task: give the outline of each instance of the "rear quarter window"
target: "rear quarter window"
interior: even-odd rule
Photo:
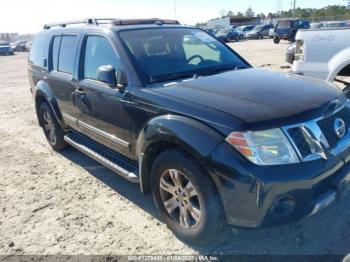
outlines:
[[[46,51],[46,45],[47,37],[45,36],[38,36],[34,39],[29,57],[29,61],[30,63],[40,67],[44,67],[44,59]]]

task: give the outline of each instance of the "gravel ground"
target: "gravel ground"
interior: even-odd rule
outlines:
[[[45,254],[63,254],[70,255],[83,254],[106,255],[148,255],[152,254],[185,255],[209,254],[216,255],[266,254],[295,255],[303,254],[316,255],[329,254],[344,255],[350,253],[350,196],[313,217],[305,219],[297,223],[272,229],[257,230],[229,229],[222,234],[217,244],[202,248],[187,245],[176,239],[160,220],[151,196],[141,194],[137,185],[131,184],[74,149],[69,149],[61,153],[54,152],[49,146],[36,120],[34,105],[29,89],[26,73],[26,54],[18,54],[13,57],[0,57],[0,198],[0,255],[23,254],[41,255]],[[284,59],[287,44],[274,45],[271,40],[238,42],[230,45],[255,66],[276,70],[280,70],[280,66],[285,64]]]

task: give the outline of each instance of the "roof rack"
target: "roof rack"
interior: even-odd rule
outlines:
[[[79,20],[67,21],[56,23],[45,24],[44,27],[45,30],[51,29],[53,27],[65,27],[68,25],[74,25],[81,24],[90,25],[109,24],[121,26],[126,25],[138,25],[155,24],[159,25],[166,24],[180,24],[179,21],[175,20],[165,19],[154,18],[148,19],[127,19],[105,18],[98,18],[100,19],[93,18],[89,18],[87,19]]]
[[[89,18],[87,19],[77,20],[67,21],[55,23],[46,24],[44,25],[44,29],[50,29],[53,27],[65,27],[68,25],[74,25],[81,24],[92,25],[107,24],[111,23],[116,19],[114,18],[98,18],[100,19],[93,18]]]
[[[180,24],[179,21],[175,20],[166,19],[152,18],[150,19],[116,19],[111,23],[114,25],[133,25],[152,24],[156,24],[160,25],[165,24],[172,24],[177,25],[175,24]]]

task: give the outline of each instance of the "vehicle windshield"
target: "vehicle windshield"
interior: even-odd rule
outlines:
[[[219,41],[207,33],[198,29],[188,28],[160,28],[158,29],[146,29],[122,31],[120,35],[128,50],[136,67],[142,74],[144,82],[148,84],[160,82],[165,82],[178,79],[189,78],[198,75],[209,75],[221,72],[246,68],[251,67],[231,50]]]
[[[261,30],[264,26],[265,25],[258,25],[254,27],[253,31],[257,31]]]
[[[278,23],[277,28],[280,29],[287,29],[291,28],[291,23],[293,22],[289,21],[282,21]]]
[[[231,31],[228,29],[222,29],[218,31],[217,34],[220,35],[225,35],[229,33]]]
[[[0,42],[0,46],[9,46],[9,43],[7,42]]]

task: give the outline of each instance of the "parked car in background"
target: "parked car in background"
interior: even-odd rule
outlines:
[[[286,54],[286,61],[291,64],[293,64],[293,63],[295,59],[296,43],[297,42],[293,42],[288,48]]]
[[[255,26],[253,25],[248,25],[244,26],[241,26],[236,28],[236,30],[241,34],[239,35],[244,36],[241,38],[245,38],[247,37],[247,33],[254,29]]]
[[[27,51],[26,44],[29,42],[27,41],[18,41],[12,44],[13,51],[14,50],[16,52],[25,52]]]
[[[293,64],[293,73],[314,77],[336,83],[342,88],[349,87],[350,83],[349,79],[350,75],[350,47],[349,43],[350,35],[350,28],[325,28],[317,30],[300,30],[296,36],[296,43],[295,60]]]
[[[323,27],[324,23],[320,22],[314,22],[316,23],[311,23],[310,25],[310,29],[319,29]]]
[[[14,54],[13,50],[8,42],[4,41],[0,41],[0,55],[14,55]]]
[[[280,40],[286,40],[294,42],[295,41],[295,37],[299,29],[309,29],[310,25],[309,21],[303,20],[284,20],[278,22],[275,29],[274,39],[274,43],[276,44],[280,43]]]
[[[240,36],[236,29],[232,28],[230,29],[222,29],[217,32],[216,35],[217,38],[224,42],[237,41],[241,40],[240,39]]]
[[[31,49],[32,43],[31,41],[30,41],[26,44],[26,49],[28,53]]]
[[[310,25],[310,29],[318,29],[322,28],[326,29],[335,28],[343,28],[348,27],[348,26],[347,22],[341,22],[337,21],[335,22],[327,22],[317,23],[313,23]],[[288,48],[286,54],[286,61],[291,64],[293,64],[295,58],[296,44],[294,41]]]
[[[342,28],[349,27],[349,26],[348,22],[344,21],[329,21],[331,22],[327,22],[323,23],[322,29],[323,28]]]
[[[269,36],[269,32],[272,27],[273,29],[273,25],[271,24],[261,24],[263,25],[258,25],[253,28],[255,29],[253,29],[246,34],[246,37],[249,39],[262,39]]]
[[[275,35],[275,27],[272,27],[269,31],[269,35],[270,39],[273,39]]]

